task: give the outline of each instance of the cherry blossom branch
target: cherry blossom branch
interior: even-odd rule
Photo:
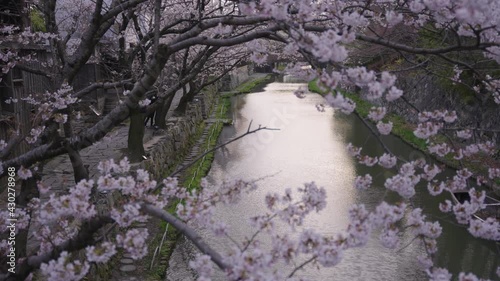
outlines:
[[[219,39],[209,38],[205,36],[192,37],[190,38],[171,45],[171,49],[175,51],[183,49],[197,44],[201,45],[220,46],[231,46],[247,42],[256,39],[271,36],[273,32],[279,30],[279,26],[275,26],[269,28],[265,30],[261,30],[246,34],[230,38],[224,39]]]
[[[106,21],[115,17],[119,14],[126,10],[134,7],[144,2],[146,2],[146,0],[132,0],[128,1],[120,1],[116,6],[109,10],[101,17],[101,21]]]
[[[273,128],[261,127],[260,124],[258,128],[252,130],[250,129],[252,124],[253,120],[251,120],[249,125],[247,131],[239,136],[232,139],[211,149],[200,155],[194,159],[189,163],[180,167],[180,168],[168,176],[173,177],[182,171],[191,166],[208,154],[227,145],[240,139],[246,136],[257,132],[263,130],[279,130],[281,129]]]
[[[215,83],[221,79],[228,73],[234,69],[241,61],[242,63],[243,58],[240,58],[233,64],[217,77],[208,81],[201,85],[201,88],[211,85]]]
[[[0,159],[5,159],[12,151],[12,150],[22,139],[21,135],[16,134],[16,135],[11,138],[8,142],[6,147],[0,152]]]
[[[277,26],[232,38],[224,39],[210,39],[206,37],[193,37],[200,33],[205,29],[216,26],[219,23],[227,21],[232,23],[241,24],[253,23],[257,18],[248,19],[244,18],[218,19],[201,24],[192,30],[181,35],[169,45],[160,45],[158,51],[150,62],[144,74],[141,79],[137,81],[134,87],[123,103],[116,107],[107,115],[93,126],[78,136],[71,138],[70,144],[78,150],[90,146],[105,136],[115,125],[120,123],[129,116],[130,110],[139,107],[138,102],[143,99],[146,91],[150,89],[157,79],[165,65],[170,55],[180,50],[196,44],[220,46],[231,46],[247,42],[251,40],[268,36],[274,31],[279,29]],[[64,148],[59,144],[54,143],[53,146],[46,146],[37,148],[35,153],[31,151],[16,158],[10,160],[7,166],[28,166],[37,161],[50,157],[59,155],[65,152]],[[74,61],[68,64],[73,72],[78,66],[80,59],[78,59],[78,63]],[[74,56],[82,58],[87,57],[91,53],[85,52]],[[98,31],[99,34],[104,31],[105,27]],[[74,77],[70,73],[69,78]]]
[[[123,86],[123,85],[132,83],[134,81],[131,79],[126,79],[128,80],[124,80],[117,82],[112,82],[114,83],[108,82],[102,82],[94,83],[77,92],[73,94],[74,97],[79,98],[80,98],[86,95],[95,90],[100,88],[104,89],[108,89]]]
[[[419,238],[421,238],[418,235],[414,237],[412,237],[414,238],[410,240],[407,244],[403,246],[399,249],[395,252],[397,253],[400,253],[401,252],[412,244],[413,244],[413,242]]]
[[[359,113],[355,112],[355,114],[363,123],[371,132],[375,137],[380,144],[386,152],[392,155],[394,155],[384,142],[380,139],[380,136],[378,132],[373,129],[370,125]],[[398,159],[404,162],[408,162],[406,160],[399,156],[396,156]]]
[[[485,42],[472,45],[464,45],[460,44],[441,48],[433,48],[435,49],[425,48],[411,47],[407,45],[397,43],[387,40],[380,38],[376,38],[361,34],[357,34],[356,39],[366,42],[384,46],[390,48],[399,50],[404,51],[409,53],[427,55],[434,55],[447,53],[459,51],[463,51],[484,50],[489,47],[499,46],[497,43],[491,43]]]
[[[288,276],[288,278],[292,278],[297,271],[303,268],[310,263],[316,260],[316,256],[314,256],[310,258],[301,264],[292,271]]]
[[[38,69],[33,68],[29,66],[22,64],[16,64],[16,67],[21,70],[27,72],[43,76],[44,77],[51,79],[53,78],[51,74],[45,71]]]
[[[222,256],[216,251],[209,246],[197,232],[193,229],[181,221],[171,214],[161,209],[149,204],[142,204],[141,210],[150,215],[161,219],[167,222],[174,227],[183,234],[203,253],[209,256],[214,263],[222,270],[228,269],[230,267],[223,260]]]
[[[245,246],[242,250],[242,252],[246,251],[253,241],[261,232],[265,227],[261,227],[256,231],[254,233],[250,239],[248,241]],[[277,217],[278,213],[273,214],[273,215],[266,219],[266,223],[270,222],[271,221],[276,217]]]
[[[11,281],[24,280],[33,271],[39,268],[41,264],[57,258],[64,251],[68,251],[70,252],[80,250],[91,244],[91,242],[95,233],[104,226],[110,223],[114,222],[114,220],[106,216],[101,216],[83,224],[78,234],[74,237],[59,245],[55,246],[53,250],[44,254],[31,256],[27,258],[25,262],[20,264],[19,268],[15,274],[8,274],[0,275],[0,281]]]
[[[499,133],[500,131],[500,130],[491,129],[475,128],[470,128],[452,127],[444,127],[446,128],[442,128],[442,130],[448,130],[455,131],[468,129],[469,130],[479,131],[486,132],[490,132]]]

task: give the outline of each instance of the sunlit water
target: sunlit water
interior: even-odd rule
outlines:
[[[262,92],[236,97],[233,101],[234,126],[225,128],[220,138],[221,143],[247,131],[252,121],[251,129],[260,125],[279,130],[260,131],[228,146],[217,153],[210,172],[207,178],[212,185],[216,186],[226,179],[240,178],[246,180],[260,179],[258,183],[259,189],[245,197],[237,206],[221,207],[217,209],[217,216],[229,224],[231,236],[237,240],[248,237],[253,233],[247,222],[249,217],[265,212],[264,196],[269,192],[281,192],[287,187],[296,188],[307,182],[314,181],[327,190],[327,207],[321,213],[312,215],[305,223],[304,228],[314,228],[324,234],[334,234],[345,230],[348,224],[347,211],[352,204],[365,204],[370,211],[382,201],[393,202],[399,198],[383,188],[383,182],[392,175],[377,167],[369,168],[357,164],[346,152],[345,145],[350,142],[358,146],[363,146],[363,153],[373,156],[383,154],[382,149],[366,127],[354,116],[345,116],[328,108],[323,112],[318,112],[314,106],[324,101],[319,95],[311,94],[304,99],[298,99],[291,93],[301,84],[271,83]],[[426,274],[418,268],[416,257],[425,251],[409,232],[403,234],[400,247],[395,250],[386,249],[377,241],[378,233],[374,232],[372,241],[365,247],[347,250],[341,263],[333,268],[318,270],[314,268],[299,271],[298,275],[314,280],[426,280]],[[464,229],[454,225],[450,219],[441,220],[444,232],[439,241],[440,251],[434,262],[455,272],[460,270],[471,271],[483,278],[495,279],[495,271],[499,261],[495,244],[471,238]],[[426,186],[419,186],[418,193],[411,203],[422,208],[429,218],[434,220],[445,217],[434,206],[446,196],[436,198],[425,195]],[[414,160],[425,156],[393,137],[389,136],[383,139],[392,152],[408,160]],[[374,185],[369,191],[360,192],[354,189],[352,184],[356,175],[362,175],[369,172],[374,176]],[[218,250],[229,249],[233,244],[228,240],[217,240],[205,232],[206,237]],[[294,267],[284,266],[279,269],[290,273]],[[222,279],[219,272],[213,279]],[[263,234],[259,239],[266,241]]]

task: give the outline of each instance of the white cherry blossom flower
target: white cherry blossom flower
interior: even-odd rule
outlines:
[[[122,247],[130,254],[132,259],[137,260],[143,258],[147,253],[147,239],[149,235],[148,230],[143,228],[144,229],[131,229],[127,231],[125,235],[119,234],[115,237],[118,244],[118,246]]]
[[[372,183],[372,178],[370,174],[367,174],[363,176],[357,176],[354,181],[354,185],[356,188],[357,189],[361,190],[365,190],[369,188]]]
[[[460,138],[464,139],[468,139],[472,137],[472,131],[468,129],[464,130],[461,130],[456,132],[457,137]]]
[[[454,276],[450,273],[449,273],[447,269],[438,267],[439,268],[432,268],[432,270],[428,269],[427,272],[427,273],[429,276],[429,281],[450,281],[452,276]]]
[[[349,143],[347,146],[348,153],[353,157],[359,156],[362,149],[363,148],[353,146],[352,143]]]
[[[453,206],[452,202],[449,200],[444,200],[446,201],[439,204],[439,208],[441,212],[447,213],[451,211]]]
[[[388,102],[390,102],[394,101],[398,99],[403,95],[403,91],[393,86],[392,86],[386,94],[386,96],[385,97]]]
[[[383,119],[385,116],[387,112],[387,109],[384,107],[372,107],[368,115],[368,118],[375,122],[377,122]]]
[[[209,281],[212,276],[213,272],[213,267],[211,259],[211,257],[207,255],[202,255],[198,254],[193,261],[189,261],[189,266],[195,270],[198,274],[198,280],[206,280],[204,278]]]
[[[18,173],[19,178],[25,180],[33,176],[32,171],[22,166],[18,169],[17,175]]]
[[[386,153],[384,153],[379,159],[378,164],[383,167],[389,169],[395,166],[397,162],[397,158],[396,157]]]
[[[80,280],[85,277],[89,270],[90,266],[86,261],[84,262],[76,261],[70,262],[69,254],[65,251],[63,251],[60,256],[57,260],[52,260],[48,263],[42,263],[40,267],[42,274],[46,276],[48,280],[55,281],[75,281]]]
[[[359,163],[363,164],[369,167],[371,167],[375,165],[378,161],[377,157],[372,157],[365,155],[364,155],[359,158]]]
[[[105,242],[97,246],[88,246],[86,249],[86,255],[88,262],[104,263],[108,262],[117,252],[116,247],[113,243],[109,242]]]

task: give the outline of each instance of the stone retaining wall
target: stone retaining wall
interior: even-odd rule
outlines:
[[[165,177],[167,171],[171,171],[184,157],[189,150],[194,136],[200,124],[209,113],[216,101],[216,90],[199,94],[193,102],[188,103],[185,116],[181,117],[171,118],[167,120],[167,127],[160,139],[149,151],[149,159],[142,163],[143,168],[147,170],[157,179]]]
[[[420,110],[431,111],[441,109],[455,110],[459,118],[454,122],[452,127],[465,128],[478,128],[496,131],[500,126],[500,116],[498,113],[498,106],[490,99],[486,100],[482,102],[473,98],[472,92],[467,96],[450,86],[446,87],[439,81],[439,77],[434,76],[423,73],[418,73],[414,75],[401,75],[398,77],[397,86],[403,90],[405,99],[410,103]],[[418,123],[417,118],[417,111],[402,100],[395,101],[397,102],[386,104],[390,110],[403,117],[409,122],[414,124]],[[481,130],[480,135],[482,141],[490,140],[500,144],[500,134],[495,132],[489,133]]]
[[[221,80],[221,90],[224,91],[228,91],[236,88],[244,82],[248,80],[253,72],[252,67],[246,65],[236,68],[233,70]]]

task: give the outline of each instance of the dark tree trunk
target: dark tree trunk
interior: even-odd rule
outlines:
[[[167,96],[162,106],[159,106],[156,113],[155,119],[155,123],[159,128],[164,129],[166,128],[166,117],[169,110],[171,106],[175,93],[171,94],[172,95]]]
[[[145,129],[144,121],[145,117],[143,113],[136,109],[130,111],[130,124],[128,136],[128,150],[131,162],[138,162],[143,160],[143,155],[145,155],[145,149],[144,151],[143,141]]]
[[[191,102],[195,96],[199,93],[199,89],[192,83],[189,83],[189,90],[186,92],[184,89],[184,93],[180,100],[180,101],[176,109],[176,114],[180,115],[184,115],[188,102]]]
[[[83,179],[88,179],[89,177],[88,169],[84,166],[82,158],[77,149],[75,149],[68,144],[66,144],[65,147],[69,156],[72,166],[74,173],[74,177],[75,183],[79,182]],[[67,139],[71,138],[73,135],[69,110],[62,111],[68,115],[68,119],[66,123],[64,123],[64,132]]]
[[[31,199],[40,197],[39,191],[37,186],[37,182],[40,178],[37,173],[34,173],[34,176],[26,180],[22,181],[21,186],[21,192],[17,198],[17,207],[26,208],[28,204]],[[29,225],[27,228],[19,231],[16,235],[16,255],[19,257],[24,257],[28,255],[27,251],[28,237],[28,231],[30,227]],[[30,217],[33,214],[29,213]],[[31,219],[30,222],[31,225]]]
[[[74,173],[74,177],[75,183],[77,183],[84,179],[88,179],[89,177],[89,173],[87,168],[83,163],[81,156],[78,151],[73,149],[70,145],[66,145],[66,149],[72,164],[73,169]]]

